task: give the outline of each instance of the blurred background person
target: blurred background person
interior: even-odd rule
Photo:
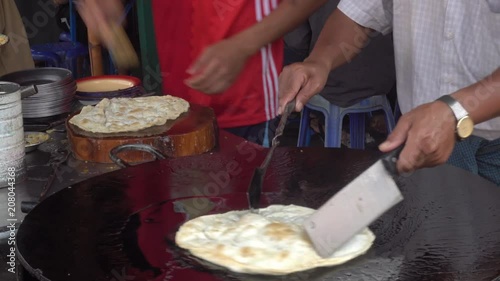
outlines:
[[[213,108],[217,117],[219,127],[246,139],[267,147],[274,135],[278,101],[278,77],[283,64],[283,45],[282,36],[300,24],[326,1],[265,0],[217,1],[195,0],[153,0],[153,14],[159,62],[163,83],[163,93],[183,98],[190,102]],[[111,39],[100,34],[100,27],[110,22],[118,20],[122,9],[120,2],[115,0],[102,1],[90,0],[81,0],[79,4],[79,10],[89,30],[100,36],[104,44],[109,47]]]
[[[0,76],[4,75],[8,73],[27,69],[34,68],[34,62],[31,55],[30,46],[22,20],[14,0],[0,0],[0,71]]]

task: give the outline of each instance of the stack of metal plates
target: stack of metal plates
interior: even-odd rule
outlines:
[[[73,78],[71,71],[61,68],[37,68],[35,69],[26,70],[11,73],[4,76],[0,77],[0,81],[7,81],[16,83],[22,86],[36,85],[38,89],[38,93],[22,100],[23,118],[37,118],[53,116],[71,112],[77,87],[76,82]]]

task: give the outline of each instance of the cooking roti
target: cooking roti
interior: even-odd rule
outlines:
[[[164,125],[169,120],[174,120],[189,109],[189,103],[181,98],[166,95],[164,96],[157,96],[130,98],[117,98],[109,99],[105,98],[96,105],[83,107],[80,113],[69,120],[70,123],[86,131],[96,133],[109,133],[132,132],[141,130],[155,126]]]
[[[293,205],[272,205],[264,209],[260,209],[258,213],[252,213],[248,210],[238,211],[231,211],[226,213],[202,216],[189,221],[182,225],[176,234],[175,240],[178,246],[187,250],[195,256],[235,272],[254,274],[283,275],[315,268],[342,264],[363,254],[370,248],[376,236],[367,228],[363,230],[328,258],[321,258],[315,251],[302,225],[303,221],[313,213],[314,209]]]

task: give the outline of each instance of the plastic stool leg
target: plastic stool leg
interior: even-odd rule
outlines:
[[[390,134],[393,130],[395,126],[396,121],[393,113],[392,108],[388,99],[386,98],[385,97],[383,105],[383,109],[385,113],[387,129]]]
[[[45,62],[46,66],[51,67],[61,67],[61,63],[60,59],[58,55],[54,53],[44,52],[45,53],[39,52],[32,52],[32,57],[34,61]]]
[[[69,1],[70,19],[70,35],[72,43],[77,41],[77,26],[76,13],[73,1],[71,0]]]
[[[391,110],[390,109],[388,110],[384,110],[385,112],[387,128],[388,132],[390,133],[394,130],[395,126],[395,120],[394,115],[393,115]]]
[[[399,105],[399,103],[396,99],[396,102],[394,112],[394,120],[396,124],[401,116],[402,116]]]
[[[297,147],[305,147],[309,145],[310,141],[310,109],[305,106],[302,111],[301,114],[299,132]]]
[[[306,140],[306,146],[310,146],[311,142],[311,139],[314,134],[315,136],[315,131],[313,130],[311,126],[309,126],[307,131]]]
[[[351,148],[354,149],[364,149],[365,147],[365,113],[351,113],[349,114],[350,126],[350,134]]]
[[[339,107],[334,105],[330,105],[330,110],[329,114],[324,111],[325,117],[325,147],[339,148],[341,147],[342,129],[342,120],[343,116]]]

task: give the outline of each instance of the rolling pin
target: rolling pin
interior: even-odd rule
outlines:
[[[101,38],[105,38],[104,41],[113,61],[120,72],[135,68],[139,66],[139,58],[133,47],[131,42],[122,26],[116,23],[111,23],[107,24],[103,24],[100,28],[100,32]],[[102,61],[102,53],[100,47],[99,49],[101,39],[95,34],[89,32],[88,35],[90,56],[92,75],[103,75],[104,73]]]
[[[89,1],[82,1],[77,4],[77,8],[84,21],[88,25],[94,26],[88,29],[89,49],[92,71],[92,75],[99,75],[103,73],[102,60],[102,55],[100,46],[102,41],[108,50],[119,72],[125,72],[125,71],[139,66],[139,59],[122,25],[127,15],[127,9],[123,14],[120,19],[113,19],[107,15],[103,9],[115,9],[120,8],[113,5],[100,7],[100,1],[94,0]],[[108,2],[109,5],[115,2]]]
[[[97,35],[90,31],[88,31],[87,37],[88,35],[89,53],[90,63],[91,75],[93,76],[97,76],[104,75],[104,69],[102,61],[102,49],[100,43],[99,37]]]
[[[114,62],[119,70],[126,70],[138,67],[139,65],[139,60],[138,56],[135,51],[130,40],[127,35],[124,29],[121,25],[115,23],[111,23],[109,27],[109,34],[110,38],[108,48]],[[106,32],[108,32],[106,28]],[[108,36],[107,34],[104,36]]]

